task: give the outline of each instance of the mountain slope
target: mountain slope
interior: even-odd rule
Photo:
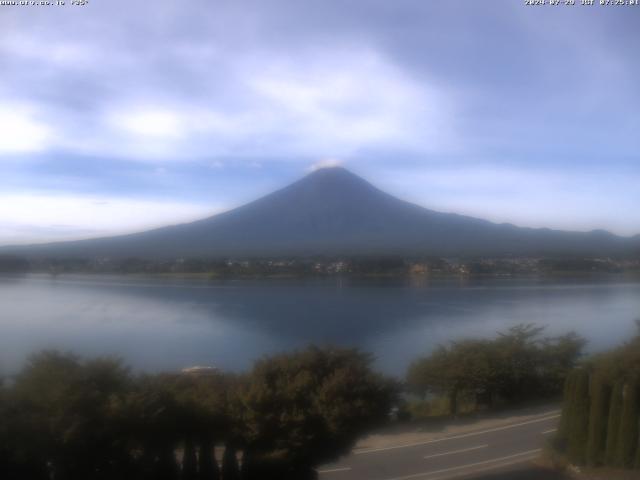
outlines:
[[[239,208],[195,222],[162,228],[140,233],[116,237],[41,245],[19,248],[20,252],[32,255],[89,257],[119,257],[132,256],[150,258],[302,255],[333,254],[522,255],[551,254],[569,254],[598,255],[624,253],[638,246],[638,240],[619,237],[604,231],[582,232],[566,232],[543,229],[520,228],[507,224],[496,224],[471,217],[435,212],[398,199],[381,191],[359,177],[342,168],[329,168],[319,170],[284,188]]]

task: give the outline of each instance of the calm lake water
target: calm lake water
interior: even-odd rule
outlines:
[[[640,317],[640,283],[621,279],[560,281],[525,279],[443,280],[429,283],[389,282],[366,282],[341,279],[237,281],[215,283],[113,276],[61,276],[29,275],[21,277],[0,277],[0,374],[15,371],[30,353],[45,348],[67,349],[83,355],[117,355],[137,370],[175,369],[193,365],[212,365],[235,371],[249,368],[253,360],[265,354],[302,347],[310,343],[356,346],[375,354],[378,368],[386,373],[402,374],[412,359],[428,352],[440,343],[464,337],[490,336],[515,324],[529,322],[548,326],[548,333],[563,333],[573,329],[589,339],[591,351],[610,347],[623,341],[635,332],[634,319]]]

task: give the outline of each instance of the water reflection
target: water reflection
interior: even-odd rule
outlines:
[[[574,329],[589,338],[591,349],[604,348],[623,340],[633,329],[633,319],[640,315],[640,284],[604,281],[554,282],[534,280],[473,280],[461,285],[457,280],[417,283],[393,281],[361,282],[336,279],[321,280],[239,281],[216,283],[125,277],[60,276],[54,279],[46,276],[30,276],[0,279],[0,369],[15,370],[29,352],[46,347],[64,348],[88,355],[108,354],[121,356],[136,368],[150,370],[178,368],[195,364],[213,364],[226,369],[239,370],[247,368],[255,358],[267,353],[304,346],[310,342],[360,346],[378,357],[378,367],[389,373],[402,373],[411,359],[448,340],[468,336],[488,336],[515,323],[530,322],[548,325],[550,334]]]

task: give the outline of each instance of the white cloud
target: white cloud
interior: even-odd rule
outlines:
[[[183,136],[185,132],[185,121],[181,116],[170,110],[151,110],[116,114],[111,120],[115,128],[120,128],[133,135],[144,137],[168,137],[179,138]]]
[[[308,170],[310,172],[316,171],[325,168],[329,168],[342,166],[344,162],[342,160],[334,158],[325,158],[327,159],[322,159],[312,165]]]
[[[22,105],[4,105],[0,104],[0,154],[5,153],[16,153],[37,152],[43,150],[49,146],[52,139],[52,129],[46,124],[39,120],[37,115],[33,109]]]
[[[85,238],[139,231],[155,227],[195,220],[219,212],[221,208],[213,208],[209,205],[195,203],[160,201],[100,196],[66,195],[50,195],[42,193],[26,194],[0,194],[0,244],[6,244]]]
[[[199,160],[206,157],[226,155],[254,157],[260,155],[308,160],[308,156],[347,157],[361,150],[399,146],[406,150],[429,152],[452,148],[453,142],[452,106],[448,94],[425,81],[417,82],[380,55],[367,48],[353,47],[339,55],[328,49],[298,53],[306,58],[271,53],[267,62],[263,56],[230,58],[220,67],[227,86],[221,90],[212,89],[192,95],[179,96],[160,85],[131,85],[114,93],[107,103],[98,101],[89,109],[64,108],[42,101],[39,107],[48,118],[55,118],[55,129],[47,127],[30,110],[18,118],[19,124],[6,135],[4,151],[57,149],[76,154],[119,157],[144,161]],[[86,52],[61,45],[56,49],[60,62],[75,58],[82,59]],[[45,66],[49,60],[35,58]],[[218,73],[206,70],[202,75]],[[123,69],[112,65],[115,71]]]
[[[308,154],[321,154],[345,156],[362,149],[393,145],[425,152],[451,147],[452,129],[452,107],[446,92],[438,90],[426,81],[418,83],[371,50],[357,48],[341,55],[316,52],[303,62],[272,58],[267,65],[259,63],[247,66],[243,77],[265,111],[261,118],[268,120],[264,130],[270,131],[277,137],[284,137],[285,143],[291,150]]]

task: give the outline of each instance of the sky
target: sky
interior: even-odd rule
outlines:
[[[188,221],[233,208],[292,182],[319,166],[340,164],[396,196],[436,210],[461,213],[524,226],[585,230],[601,228],[623,235],[640,234],[640,6],[526,6],[518,0],[436,2],[397,0],[154,0],[92,0],[80,7],[67,0],[65,6],[0,6],[0,244],[29,243],[110,235]]]

